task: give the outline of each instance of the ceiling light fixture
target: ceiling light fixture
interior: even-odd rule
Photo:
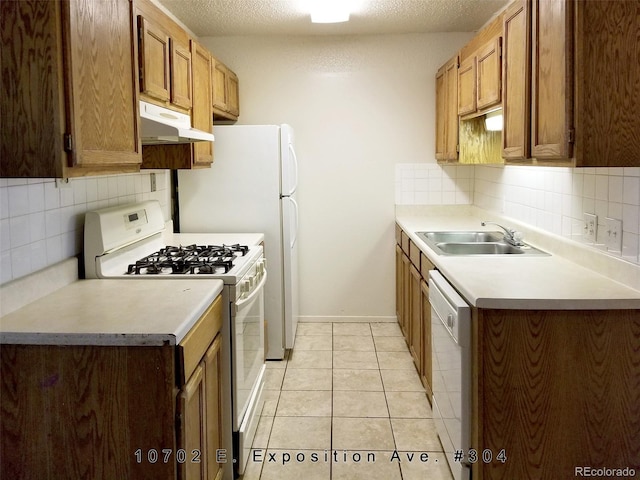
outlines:
[[[338,23],[348,21],[350,16],[350,7],[349,2],[342,0],[309,0],[308,2],[312,23]]]

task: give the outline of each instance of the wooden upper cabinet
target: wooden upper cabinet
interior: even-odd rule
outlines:
[[[458,114],[462,116],[475,113],[500,104],[502,87],[501,37],[497,36],[482,46],[471,56],[462,61],[458,73]]]
[[[572,157],[573,137],[573,41],[573,0],[534,0],[532,14],[532,122],[531,155],[537,159],[568,159]]]
[[[239,85],[237,75],[225,65],[213,58],[212,69],[213,92],[212,99],[214,118],[236,121],[239,115]]]
[[[575,74],[576,84],[574,102],[575,147],[574,154],[578,166],[640,167],[640,44],[640,3],[636,0],[619,0],[607,2],[578,0],[576,4],[575,45]]]
[[[193,87],[193,97],[192,124],[194,128],[208,132],[212,132],[213,125],[212,106],[212,91],[211,70],[212,58],[208,50],[207,50],[192,39],[191,44],[191,51],[193,63],[193,74],[194,78]],[[200,166],[205,167],[209,167],[213,161],[213,142],[196,142],[193,145],[192,166],[196,167]]]
[[[522,160],[530,158],[530,110],[531,94],[530,89],[531,67],[531,0],[516,0],[505,10],[503,29],[503,87],[502,98],[503,114],[502,157],[508,160]]]
[[[192,93],[193,89],[192,76],[192,57],[189,45],[183,45],[171,38],[171,60],[170,64],[171,80],[171,103],[185,109],[190,109],[192,106]]]
[[[477,112],[477,59],[475,55],[461,62],[458,72],[458,115],[464,115]]]
[[[458,157],[458,91],[457,87],[458,77],[458,57],[457,55],[440,68],[436,75],[436,159],[441,162],[452,161],[456,161]]]
[[[227,81],[228,89],[228,97],[227,102],[228,112],[233,116],[237,118],[239,115],[239,81],[237,75],[233,71],[229,70],[228,75]]]
[[[158,100],[165,101],[169,101],[171,84],[170,77],[170,39],[167,33],[161,28],[153,24],[141,16],[138,19],[139,37],[140,59],[140,86],[141,92]]]
[[[79,0],[71,2],[42,2],[25,0],[16,2],[1,2],[1,31],[0,60],[2,72],[0,88],[0,109],[3,119],[0,135],[0,175],[4,177],[66,177],[138,171],[141,159],[138,117],[138,87],[134,44],[135,33],[130,0],[103,1]]]
[[[500,104],[501,100],[502,84],[501,59],[501,37],[498,37],[482,47],[477,54],[477,106],[478,110],[482,110],[492,106]]]
[[[171,37],[167,28],[163,25],[152,21],[142,16],[138,16],[140,83],[141,94],[144,99],[154,103],[186,113],[190,111],[192,104],[192,77],[191,54],[188,42],[184,43]]]
[[[227,69],[225,65],[214,59],[212,66],[213,89],[212,102],[212,106],[216,111],[225,112],[229,109],[227,105],[228,101]]]

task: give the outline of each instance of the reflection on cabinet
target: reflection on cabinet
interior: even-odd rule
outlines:
[[[428,271],[436,268],[434,266],[400,227],[396,224],[396,309],[398,322],[414,362],[416,368],[430,401],[431,389],[431,311],[428,294]]]
[[[214,118],[219,119],[236,121],[239,115],[239,85],[237,75],[225,65],[214,58],[212,64],[213,94],[212,103]]]
[[[77,478],[158,480],[197,479],[219,480],[227,464],[216,462],[215,456],[222,442],[221,409],[223,402],[220,370],[222,310],[220,295],[193,327],[181,344],[113,346],[93,345],[23,345],[3,344],[0,349],[0,407],[3,415],[0,420],[1,478],[73,479]]]
[[[2,70],[0,90],[0,108],[3,120],[0,130],[0,175],[4,177],[66,177],[138,171],[141,160],[141,149],[138,120],[138,86],[134,45],[135,29],[132,20],[131,2],[127,0],[100,2],[81,0],[70,2],[41,2],[24,0],[0,3],[1,31],[0,61]]]
[[[505,10],[503,29],[503,92],[502,99],[503,111],[502,158],[509,160],[522,160],[530,158],[530,106],[531,96],[530,87],[531,69],[531,43],[530,0],[516,0]]]
[[[164,26],[155,24],[140,15],[138,19],[139,31],[139,56],[141,97],[145,100],[173,109],[188,113],[192,105],[192,78],[191,55],[189,45],[170,37]]]
[[[458,106],[457,102],[458,88],[458,57],[457,55],[439,69],[436,76],[436,158],[438,162],[457,161],[458,157]]]

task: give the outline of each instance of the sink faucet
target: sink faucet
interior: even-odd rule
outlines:
[[[505,233],[503,239],[508,243],[514,246],[522,246],[525,244],[521,241],[522,237],[522,233],[515,230],[511,228],[507,228],[499,224],[494,222],[482,221],[481,224],[483,226],[490,225],[495,225],[501,228]]]

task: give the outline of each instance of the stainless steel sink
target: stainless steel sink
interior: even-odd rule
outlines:
[[[503,232],[490,232],[480,231],[476,232],[470,231],[441,231],[437,232],[419,232],[417,233],[427,240],[436,243],[451,242],[458,243],[462,242],[467,243],[471,242],[475,243],[480,242],[498,242],[502,240],[503,236]]]
[[[442,231],[438,232],[416,232],[435,252],[442,255],[548,255],[547,253],[529,245],[515,246],[508,243],[503,239],[504,236],[502,232],[490,232],[480,231],[476,232],[468,231]]]

